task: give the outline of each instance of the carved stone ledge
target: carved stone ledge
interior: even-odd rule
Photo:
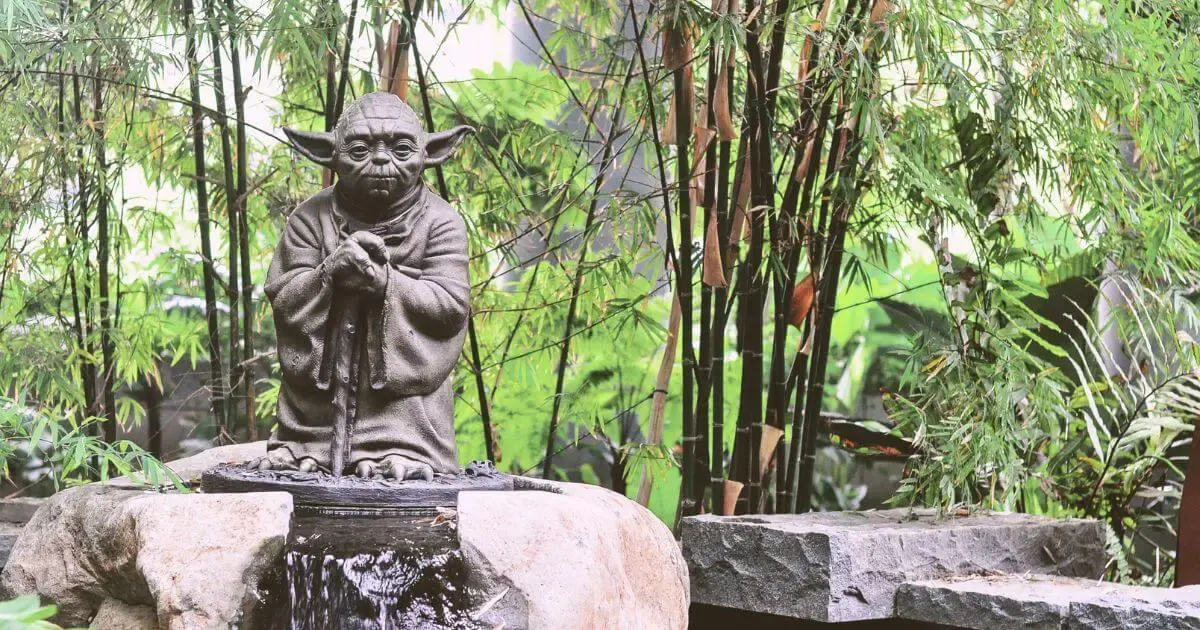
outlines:
[[[297,506],[332,508],[377,508],[392,509],[452,507],[457,505],[459,493],[466,491],[514,491],[514,477],[496,472],[493,467],[473,463],[467,470],[457,474],[436,474],[432,481],[418,480],[399,481],[380,479],[366,479],[355,476],[335,477],[327,473],[252,469],[243,464],[222,464],[205,471],[202,476],[201,488],[204,493],[285,492],[291,494]]]

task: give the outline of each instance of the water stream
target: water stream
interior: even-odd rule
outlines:
[[[296,516],[285,553],[283,582],[288,606],[276,608],[272,627],[277,630],[348,630],[471,629],[480,627],[469,616],[470,607],[465,586],[466,572],[452,523],[434,515],[322,514]]]

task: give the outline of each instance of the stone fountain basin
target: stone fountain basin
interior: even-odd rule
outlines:
[[[281,561],[293,519],[292,496],[283,492],[220,494],[146,491],[124,479],[68,489],[48,499],[25,527],[0,578],[0,591],[9,596],[34,593],[59,605],[59,624],[131,630],[142,628],[193,629],[254,628],[254,613],[267,604],[264,588]],[[468,584],[481,621],[511,628],[686,628],[689,597],[688,573],[678,546],[668,528],[646,509],[623,496],[601,488],[578,484],[531,480],[516,486],[539,489],[504,492],[462,492],[454,516],[460,548],[468,570]],[[168,465],[186,482],[197,485],[203,472],[219,464],[244,462],[265,455],[265,442],[215,448]]]

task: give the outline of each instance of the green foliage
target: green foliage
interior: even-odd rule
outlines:
[[[46,620],[58,613],[56,607],[52,605],[42,606],[36,595],[28,595],[11,600],[0,602],[0,630],[52,630],[60,627]]]

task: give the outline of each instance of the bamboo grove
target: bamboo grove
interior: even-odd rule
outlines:
[[[1196,245],[1198,16],[1196,0],[1083,6],[1063,1],[893,3],[886,0],[625,0],[474,2],[159,0],[13,0],[0,20],[0,119],[0,182],[0,427],[30,441],[27,410],[80,446],[58,472],[95,477],[142,455],[121,440],[147,424],[146,450],[158,456],[164,400],[204,398],[204,417],[183,432],[215,443],[261,439],[270,428],[279,375],[263,281],[284,216],[332,178],[297,159],[276,129],[283,125],[329,130],[347,102],[372,89],[398,93],[432,129],[468,123],[480,132],[425,182],[464,213],[471,249],[472,317],[455,381],[458,446],[464,460],[488,457],[506,471],[602,483],[632,496],[667,520],[698,513],[800,512],[823,507],[855,508],[818,494],[832,482],[819,464],[830,448],[865,459],[883,454],[906,467],[899,497],[911,503],[1109,512],[1157,474],[1129,463],[1165,457],[1177,437],[1119,456],[1122,441],[1083,440],[1077,459],[1046,454],[1061,435],[1120,435],[1136,418],[1108,429],[1067,412],[1090,388],[1087,360],[1075,376],[1064,321],[1040,312],[1064,279],[1092,285],[1117,268],[1162,295],[1189,294],[1200,253]],[[868,395],[883,399],[885,420],[846,419]],[[475,23],[492,24],[511,52],[484,50]],[[1017,404],[993,404],[994,383],[1021,390]],[[1098,489],[1086,502],[1069,499],[1076,477]],[[1041,505],[1021,493],[1043,483],[1056,498]],[[1086,477],[1076,473],[1091,461],[1120,462]],[[1025,438],[1033,419],[1064,426]],[[454,54],[473,68],[449,77]],[[962,445],[964,430],[992,442]],[[1040,465],[1062,461],[1076,467],[1046,472]],[[997,481],[996,469],[1015,470],[1012,483]]]
[[[690,183],[674,190],[679,246],[668,251],[679,305],[677,327],[682,349],[682,483],[679,512],[685,516],[704,509],[721,513],[809,511],[816,438],[820,425],[833,315],[848,224],[871,169],[872,151],[863,152],[862,126],[871,124],[880,46],[886,46],[888,1],[822,2],[813,22],[801,30],[789,29],[789,20],[801,19],[788,2],[739,4],[734,0],[714,7],[712,20],[745,25],[744,37],[710,42],[705,53],[697,53],[695,28],[683,6],[664,7],[662,18],[663,69],[670,72],[673,90],[664,138],[676,148],[675,181]],[[725,418],[724,363],[727,326],[736,329],[736,350],[741,356],[741,386],[734,417]],[[786,73],[796,78],[782,85],[787,38],[799,34],[804,40]],[[725,423],[736,424],[731,456],[726,464]],[[804,332],[799,348],[788,337],[789,324]],[[699,240],[700,255],[693,251],[693,240]]]

